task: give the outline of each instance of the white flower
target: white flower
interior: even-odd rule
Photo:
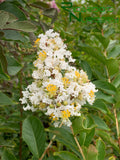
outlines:
[[[71,122],[70,117],[75,116],[79,116],[81,115],[80,110],[82,105],[83,105],[87,102],[92,105],[95,99],[95,92],[97,92],[96,88],[95,90],[95,85],[91,82],[89,82],[87,74],[82,70],[79,70],[74,67],[69,65],[69,62],[75,62],[75,59],[71,57],[72,53],[71,52],[67,50],[67,46],[64,44],[62,39],[60,38],[59,33],[54,32],[53,29],[49,29],[45,34],[40,34],[38,39],[37,39],[35,43],[39,49],[37,53],[38,57],[33,63],[36,68],[33,72],[32,76],[34,80],[30,86],[29,84],[25,91],[21,92],[23,93],[23,98],[19,98],[22,104],[26,104],[27,105],[22,108],[26,111],[26,110],[30,110],[33,112],[37,110],[43,111],[44,113],[50,117],[51,121],[54,125],[56,127],[58,127],[61,123],[61,121],[64,125],[71,126]]]

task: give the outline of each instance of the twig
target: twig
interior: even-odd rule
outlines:
[[[56,137],[56,135],[53,135],[53,136],[47,147],[42,155],[39,160],[42,160],[45,155],[47,151],[50,147],[53,141]],[[62,126],[63,122],[61,122],[61,125],[60,123],[59,128]]]
[[[84,155],[83,151],[78,141],[76,135],[75,137],[74,132],[72,127],[71,125],[71,130],[74,137],[76,143],[83,158],[83,160],[87,160],[86,159]]]

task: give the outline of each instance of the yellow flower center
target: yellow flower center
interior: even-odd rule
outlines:
[[[48,92],[52,95],[55,95],[57,90],[57,86],[52,84],[48,84],[46,88]]]
[[[34,43],[37,44],[40,40],[38,37]]]
[[[32,47],[38,47],[36,46],[40,40],[38,37],[34,43],[35,45]]]
[[[89,94],[92,100],[93,96],[94,98],[94,93],[92,89],[89,93]]]
[[[62,118],[64,119],[68,119],[69,118],[71,114],[68,109],[65,111],[61,111],[62,113]]]
[[[47,56],[45,51],[43,50],[44,51],[39,53],[39,58],[37,58],[43,61],[45,60]]]
[[[55,117],[53,113],[50,115],[50,119],[52,119],[52,121],[57,121],[58,119],[59,118]]]
[[[69,79],[65,77],[63,77],[62,80],[65,87],[67,87],[70,83]]]
[[[80,73],[77,71],[75,71],[75,76],[76,74],[77,78],[80,78]]]

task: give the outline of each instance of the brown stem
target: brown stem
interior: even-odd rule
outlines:
[[[74,137],[76,143],[83,158],[83,160],[87,160],[86,159],[84,155],[83,151],[78,141],[76,135],[75,137],[74,132],[72,127],[71,125],[71,130]]]
[[[56,135],[53,135],[53,136],[47,147],[42,155],[39,160],[42,160],[45,155],[47,151],[50,147],[53,141],[56,137]],[[61,125],[60,123],[59,128],[62,126],[63,122],[61,122]]]
[[[119,140],[120,142],[119,131],[119,126],[117,117],[116,108],[114,108],[114,112],[116,124],[116,127],[118,139],[119,148],[120,147]]]

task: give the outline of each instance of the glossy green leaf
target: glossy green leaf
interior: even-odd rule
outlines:
[[[84,147],[83,150],[84,148],[84,153],[86,160],[98,160],[97,157],[98,152],[95,146],[91,144],[89,147],[89,148]]]
[[[55,139],[59,142],[60,142],[66,146],[71,150],[73,151],[71,152],[74,152],[77,156],[81,157],[81,153],[80,155],[78,148],[74,139],[74,137],[70,131],[68,131],[67,127],[66,129],[62,128],[50,128],[49,132],[51,132],[56,135],[56,138]]]
[[[115,95],[116,93],[116,89],[111,83],[104,81],[98,80],[93,82],[96,86],[98,88],[106,92],[106,93]]]
[[[119,54],[120,56],[120,45],[116,45],[108,54],[108,58],[116,58]]]
[[[82,117],[77,117],[72,121],[73,131],[74,129],[74,134],[80,134],[80,132],[85,131],[83,132],[88,132],[92,129],[96,127],[96,126],[93,120],[90,116],[86,117],[80,116]]]
[[[81,131],[79,134],[79,142],[81,146],[83,146],[86,138],[86,132]]]
[[[96,146],[98,151],[98,160],[104,160],[105,158],[105,144],[102,139],[99,138],[96,142]]]
[[[96,130],[96,134],[101,137],[104,141],[105,142],[115,149],[119,154],[119,148],[117,143],[113,138],[112,140],[112,136],[108,133],[102,130]]]
[[[77,156],[72,153],[67,151],[59,151],[61,152],[56,152],[53,154],[58,156],[63,160],[67,160],[65,159],[72,160],[79,160],[79,158],[75,157]]]
[[[8,76],[7,74],[3,72],[1,65],[0,63],[0,80],[10,80],[9,74]]]
[[[36,29],[35,25],[28,21],[19,21],[11,23],[10,23],[4,26],[3,29],[8,29],[6,30],[10,29],[8,30],[12,29],[13,30],[17,30],[27,32],[34,32]]]
[[[0,105],[11,105],[15,104],[9,97],[4,94],[5,93],[0,92]]]
[[[23,21],[21,20],[26,20],[26,16],[25,15],[21,9],[18,9],[20,8],[15,5],[16,4],[10,3],[6,1],[7,2],[5,2],[1,4],[0,5],[0,10],[4,10],[4,11],[12,13],[12,14],[18,18],[18,20]]]
[[[104,55],[101,53],[100,54],[99,48],[95,47],[97,48],[94,47],[94,48],[90,46],[86,45],[79,45],[80,49],[86,53],[90,56],[91,56],[96,59],[96,60],[102,62],[100,63],[105,64],[106,63],[106,59]]]
[[[9,151],[5,149],[2,155],[2,159],[0,160],[17,160],[13,154]]]
[[[12,30],[5,30],[3,31],[4,33],[4,38],[7,40],[14,40],[17,41],[15,40],[23,42],[25,41],[25,39],[18,31]]]
[[[42,124],[39,119],[35,118],[37,117],[29,116],[31,117],[26,118],[23,123],[23,127],[22,136],[24,141],[25,141],[33,155],[37,158],[40,158],[44,150],[45,146],[46,137],[43,125]]]
[[[113,103],[112,104],[116,102],[114,98],[111,96],[104,93],[100,91],[99,90],[96,94],[96,98],[99,99],[101,99],[109,103]]]
[[[110,112],[107,107],[105,103],[101,100],[100,99],[96,99],[92,106],[90,104],[89,106],[90,108],[94,108],[104,113],[105,114],[111,113]]]
[[[119,61],[116,59],[108,59],[106,63],[107,68],[110,76],[111,76],[119,72]]]
[[[93,78],[92,77],[92,71],[89,64],[88,65],[87,61],[81,61],[81,63],[80,63],[82,68],[87,74],[89,79]]]
[[[35,2],[31,4],[30,5],[34,7],[42,9],[46,9],[50,8],[50,5],[46,3],[39,1],[37,2]]]
[[[100,118],[98,116],[92,115],[92,117],[94,120],[94,121],[97,126],[97,128],[105,130],[110,131],[110,129],[104,121]]]
[[[8,13],[4,11],[0,11],[0,28],[2,28],[7,22],[9,18],[9,14]]]
[[[112,82],[113,85],[117,88],[120,84],[120,73],[119,73]]]
[[[0,61],[2,69],[5,73],[9,73],[7,71],[7,61],[5,56],[4,53],[2,46],[0,46]]]
[[[88,147],[90,144],[94,136],[95,132],[95,128],[91,129],[92,130],[88,133],[86,133],[86,138],[84,144],[84,146]]]
[[[94,33],[93,35],[98,39],[105,49],[106,49],[109,43],[109,39],[104,37],[104,35],[103,37],[101,33]]]
[[[47,32],[45,31],[49,30],[50,27],[45,23],[42,21],[40,21],[40,25],[44,32]]]
[[[10,75],[14,76],[15,75],[20,71],[22,67],[15,58],[9,56],[5,57],[7,58],[8,65],[7,69],[9,74]]]
[[[120,98],[114,106],[116,108],[120,108]]]

